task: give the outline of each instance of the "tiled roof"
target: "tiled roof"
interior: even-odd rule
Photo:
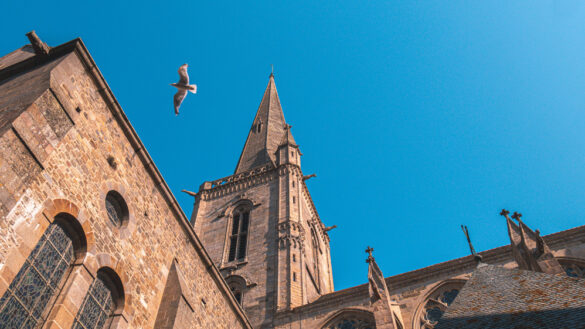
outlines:
[[[474,272],[457,297],[436,325],[435,329],[452,329],[456,328],[481,329],[495,328],[504,329],[556,328],[585,328],[585,279],[577,279],[562,275],[554,275],[516,269],[507,269],[500,266],[490,265],[480,265]]]

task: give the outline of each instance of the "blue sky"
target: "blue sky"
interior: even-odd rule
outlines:
[[[581,1],[240,1],[171,2],[157,1],[126,2],[96,1],[54,2],[22,2],[9,0],[2,7],[0,54],[5,54],[27,43],[24,34],[33,28],[44,41],[53,46],[81,37],[188,217],[192,209],[192,198],[179,191],[183,189],[197,190],[200,183],[232,174],[268,79],[271,64],[275,65],[276,82],[285,116],[304,155],[302,171],[319,175],[307,183],[324,224],[339,226],[330,233],[335,286],[340,289],[367,282],[366,246],[370,244],[385,275],[394,275],[469,254],[460,224],[468,225],[476,250],[485,250],[509,243],[503,219],[498,214],[503,207],[523,213],[526,223],[546,234],[584,224],[585,208],[585,3]],[[177,81],[176,69],[188,62],[192,81],[198,84],[199,94],[186,97],[180,117],[174,117],[172,103],[173,88],[167,84]]]

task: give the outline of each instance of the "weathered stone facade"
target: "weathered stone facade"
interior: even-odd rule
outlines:
[[[305,328],[336,328],[343,320],[354,321],[354,328],[399,328],[412,329],[433,328],[438,318],[450,304],[469,278],[478,264],[473,256],[453,260],[418,270],[386,278],[391,296],[389,308],[372,303],[367,284],[333,292],[328,229],[320,220],[309,193],[301,168],[299,147],[296,143],[284,118],[273,77],[271,76],[233,176],[203,183],[195,197],[195,205],[191,222],[211,257],[227,279],[239,277],[246,282],[241,303],[256,328],[300,329]],[[584,269],[580,275],[585,275],[585,226],[544,237],[555,256],[567,270],[571,266]],[[245,259],[228,261],[232,212],[242,204],[249,205],[250,212],[247,253]],[[517,266],[509,245],[480,253],[486,263],[512,268]],[[317,243],[312,243],[312,231],[317,239]]]
[[[216,181],[203,183],[196,197],[196,203],[191,221],[210,255],[227,278],[237,276],[247,283],[243,295],[243,305],[252,322],[259,328],[272,328],[273,311],[289,310],[313,301],[322,295],[333,291],[333,286],[329,248],[329,238],[313,204],[301,171],[300,152],[284,120],[273,77],[271,77],[234,175]],[[247,250],[244,258],[229,260],[230,232],[232,228],[234,210],[244,206],[249,212],[250,217]]]
[[[44,272],[40,265],[31,265],[31,257],[41,253],[39,246],[56,245],[46,234],[59,225],[72,241],[71,262],[49,299],[33,307],[43,306],[39,315],[33,309],[28,316],[44,328],[70,328],[82,319],[92,284],[104,276],[114,302],[108,321],[109,328],[336,328],[419,329],[433,327],[478,267],[475,256],[464,257],[384,279],[372,258],[366,284],[338,291],[333,287],[328,228],[322,223],[305,182],[312,176],[302,173],[300,149],[284,119],[274,80],[271,76],[234,173],[228,177],[203,183],[195,197],[193,216],[189,223],[81,41],[75,40],[51,49],[31,35],[32,44],[0,58],[0,297],[0,327],[4,327],[10,317],[3,318],[12,301],[27,304],[18,289],[26,273]],[[541,237],[521,224],[517,226],[509,226],[534,240],[527,244],[522,238],[513,248],[505,246],[479,253],[484,263],[514,270],[519,263],[558,274],[560,265],[570,276],[585,277],[585,226]],[[535,261],[522,263],[519,256],[533,253]],[[460,305],[451,313],[462,314],[467,310]],[[479,273],[474,283],[486,280],[485,274]],[[545,276],[526,274],[531,280]],[[507,273],[495,268],[494,273]]]
[[[75,261],[61,282],[62,290],[51,297],[50,306],[43,313],[43,328],[71,328],[90,286],[100,271],[105,269],[121,283],[116,309],[110,317],[111,328],[251,328],[249,322],[197,238],[187,220],[103,79],[80,39],[52,49],[48,54],[35,54],[25,47],[0,59],[0,134],[0,296],[4,295],[47,228],[58,216],[80,227],[82,247],[76,251]],[[128,214],[117,227],[110,221],[105,202],[106,194],[112,190],[117,192],[127,205]]]

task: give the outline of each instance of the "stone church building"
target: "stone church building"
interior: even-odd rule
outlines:
[[[0,58],[0,328],[73,328],[77,329],[174,328],[385,329],[500,328],[585,328],[585,226],[543,236],[529,228],[518,213],[502,212],[502,225],[507,225],[511,244],[391,277],[384,277],[368,247],[368,276],[364,272],[364,284],[339,291],[334,290],[329,231],[320,218],[305,181],[313,176],[303,174],[301,163],[302,153],[283,114],[273,75],[271,75],[232,176],[203,182],[197,192],[187,192],[195,198],[192,218],[187,218],[128,120],[82,41],[78,39],[50,48],[32,32],[28,34],[30,43]]]

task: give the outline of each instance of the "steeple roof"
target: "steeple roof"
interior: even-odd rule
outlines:
[[[276,88],[273,74],[271,74],[266,89],[249,132],[247,139],[235,170],[235,174],[240,173],[268,163],[275,163],[275,152],[285,137],[294,143],[292,136],[288,130]]]

